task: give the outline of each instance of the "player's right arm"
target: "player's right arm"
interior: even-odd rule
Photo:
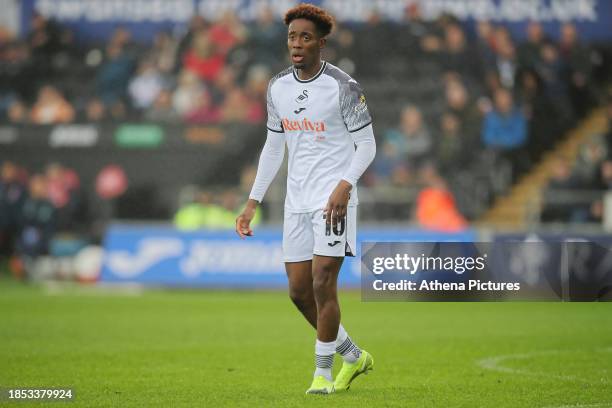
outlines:
[[[236,219],[236,232],[241,238],[254,235],[250,225],[258,206],[277,173],[283,161],[285,152],[285,135],[280,118],[273,101],[271,94],[272,81],[268,87],[267,98],[267,108],[268,114],[267,127],[268,131],[266,140],[260,156],[256,177],[248,200],[244,210]]]
[[[283,162],[285,150],[285,137],[284,132],[276,132],[268,129],[267,139],[260,156],[256,177],[245,208],[236,220],[236,231],[241,238],[253,235],[250,227],[250,223],[254,217],[257,207],[261,201]]]

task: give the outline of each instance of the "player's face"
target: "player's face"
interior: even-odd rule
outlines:
[[[320,51],[323,47],[325,43],[325,39],[319,37],[314,23],[309,20],[303,19],[296,19],[291,22],[288,28],[288,48],[293,66],[297,69],[306,69],[315,65],[320,61]]]

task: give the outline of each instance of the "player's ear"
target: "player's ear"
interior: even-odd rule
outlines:
[[[319,39],[320,49],[325,48],[327,42],[327,38],[326,37],[322,37]]]

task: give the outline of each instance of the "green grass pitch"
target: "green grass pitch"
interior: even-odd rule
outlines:
[[[612,407],[612,303],[362,303],[358,292],[342,292],[341,299],[344,325],[358,344],[373,353],[376,369],[369,375],[359,377],[347,393],[324,396],[304,396],[313,371],[314,332],[295,310],[283,291],[146,291],[138,296],[79,289],[51,293],[45,289],[0,280],[0,387],[73,387],[76,400],[66,406],[101,407],[263,407]],[[5,402],[0,405],[20,407],[58,404]],[[335,371],[341,363],[336,359]]]

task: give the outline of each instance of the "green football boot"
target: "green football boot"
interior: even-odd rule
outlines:
[[[315,376],[310,387],[306,392],[306,394],[330,394],[335,391],[334,386],[334,382],[328,380],[323,376]]]
[[[334,383],[334,387],[336,391],[345,391],[349,389],[353,380],[361,374],[367,374],[369,370],[373,370],[374,361],[371,355],[366,350],[361,350],[361,354],[358,360],[354,363],[350,363],[344,362],[342,366],[341,370],[338,374]]]

